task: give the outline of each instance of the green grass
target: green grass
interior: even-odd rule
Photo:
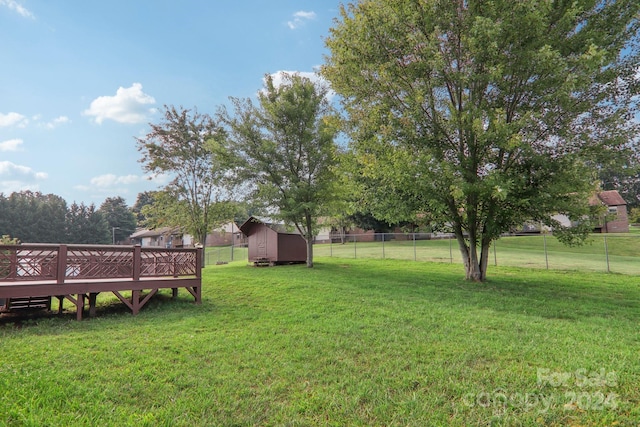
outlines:
[[[299,266],[249,268],[244,261],[205,269],[202,305],[196,306],[182,291],[180,299],[154,298],[136,318],[103,300],[96,319],[76,323],[72,314],[59,318],[29,320],[17,327],[10,323],[0,324],[0,425],[234,426],[267,425],[309,426],[545,425],[560,426],[636,425],[640,415],[640,366],[637,359],[640,352],[640,289],[636,277],[621,275],[490,267],[490,280],[483,284],[465,283],[460,265],[406,261],[318,258],[314,270]],[[584,375],[595,380],[602,379],[585,384]]]
[[[591,235],[585,245],[573,247],[565,246],[554,237],[537,235],[531,236],[505,237],[498,240],[491,249],[489,259],[490,265],[508,266],[560,270],[574,270],[598,272],[610,272],[626,274],[640,274],[640,235],[633,233],[627,234]],[[315,255],[342,258],[398,259],[452,263],[461,263],[460,254],[455,240],[419,240],[414,243],[412,240],[393,240],[385,242],[349,242],[345,244],[323,244],[314,246]]]

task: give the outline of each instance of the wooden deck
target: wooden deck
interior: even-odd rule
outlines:
[[[188,249],[167,249],[130,246],[51,245],[43,244],[24,244],[20,245],[0,245],[0,309],[14,298],[37,297],[56,297],[59,301],[59,313],[63,308],[64,301],[69,301],[76,306],[77,319],[81,321],[86,307],[92,317],[96,311],[96,297],[103,292],[111,292],[136,315],[139,311],[159,289],[168,288],[173,289],[173,297],[177,296],[179,288],[185,288],[194,298],[196,303],[201,303],[202,248]],[[124,296],[129,290],[132,295]]]

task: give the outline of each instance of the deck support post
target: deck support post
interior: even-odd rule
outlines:
[[[98,293],[89,293],[89,317],[93,318],[94,317],[96,316],[96,301]]]
[[[140,309],[140,290],[133,290],[132,293],[131,299],[132,307],[131,305],[132,313],[134,316],[138,314]]]
[[[77,316],[76,316],[78,321],[82,320],[82,318],[84,310],[85,300],[84,302],[85,296],[85,294],[77,294],[76,304],[77,308]]]

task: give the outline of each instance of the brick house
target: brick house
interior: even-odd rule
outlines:
[[[601,233],[624,233],[629,232],[629,226],[627,208],[627,203],[616,190],[609,190],[596,193],[589,201],[591,206],[604,206],[606,210],[599,220],[599,224],[594,228],[594,232]]]

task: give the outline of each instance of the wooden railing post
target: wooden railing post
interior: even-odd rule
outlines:
[[[18,274],[18,249],[14,248],[11,252],[10,267],[9,278],[13,279],[17,278]]]
[[[172,261],[172,274],[174,278],[177,278],[179,275],[178,261],[178,257],[176,252],[170,252],[171,257]]]
[[[133,280],[137,282],[140,278],[141,270],[141,246],[139,245],[135,245],[133,249]]]
[[[202,247],[198,247],[196,250],[196,269],[195,273],[197,278],[201,278],[202,276],[203,261],[203,257],[204,251]]]
[[[67,245],[60,245],[58,248],[58,252],[56,278],[58,284],[63,284],[65,280],[66,275],[67,263]]]

